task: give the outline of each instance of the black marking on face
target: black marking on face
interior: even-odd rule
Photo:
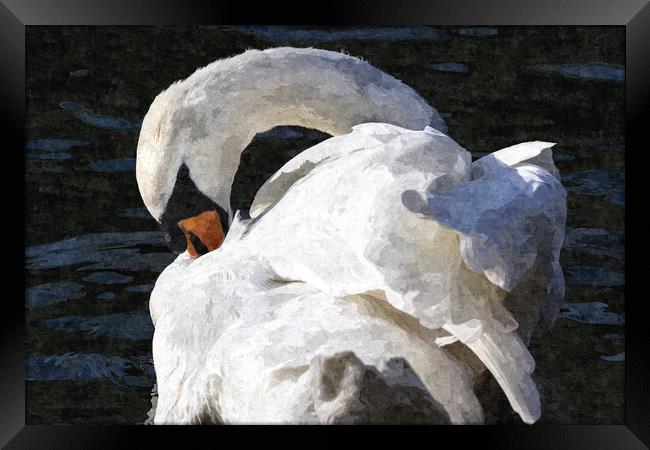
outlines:
[[[218,213],[225,236],[228,230],[228,214],[222,207],[213,201],[199,190],[190,176],[189,170],[185,164],[182,164],[177,174],[177,177],[172,194],[168,201],[164,212],[161,218],[158,222],[162,230],[165,234],[165,239],[170,250],[174,253],[179,254],[185,251],[187,247],[187,242],[183,233],[178,224],[181,220],[195,216],[206,211],[215,211]],[[195,243],[194,245],[197,252],[201,253]],[[205,246],[201,244],[206,251]],[[199,238],[195,239],[200,242]]]

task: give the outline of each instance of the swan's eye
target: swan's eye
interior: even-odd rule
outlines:
[[[197,257],[216,249],[221,245],[225,237],[219,216],[216,211],[207,211],[192,217],[177,222],[184,234],[187,241],[187,251],[192,257]]]

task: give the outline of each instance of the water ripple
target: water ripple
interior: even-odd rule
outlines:
[[[603,286],[621,286],[625,284],[625,277],[623,272],[617,271],[603,267],[577,266],[571,266],[563,268],[568,284],[582,285]]]
[[[51,304],[73,299],[77,299],[83,297],[83,286],[75,282],[64,281],[60,282],[47,283],[26,289],[26,301],[25,306],[29,309],[34,309],[43,307]]]
[[[469,69],[467,65],[463,63],[453,62],[445,62],[443,63],[439,63],[431,64],[432,69],[437,70],[435,71],[450,72],[463,73],[468,71]]]
[[[294,41],[313,42],[329,42],[341,40],[374,40],[391,41],[414,40],[429,40],[436,41],[440,39],[442,34],[439,30],[423,26],[407,27],[362,27],[349,29],[343,28],[326,30],[287,26],[239,26],[235,28],[242,31],[251,32],[270,40],[278,42]]]
[[[498,30],[494,28],[482,27],[473,27],[469,28],[461,28],[458,33],[461,35],[479,37],[493,36],[498,34]]]
[[[152,338],[154,329],[148,312],[128,312],[126,313],[116,313],[97,316],[67,316],[51,319],[47,319],[40,322],[43,327],[58,331],[78,331],[85,332],[94,337],[98,337],[105,336],[117,339],[133,341],[142,340],[148,340]]]
[[[89,170],[97,172],[117,173],[124,172],[134,172],[136,167],[136,162],[134,158],[119,158],[121,159],[105,160],[96,162],[88,166]]]
[[[142,284],[138,285],[130,286],[126,288],[125,289],[126,292],[143,293],[147,293],[152,291],[154,286],[153,284]]]
[[[116,272],[106,271],[104,272],[97,272],[83,278],[83,280],[96,284],[122,284],[127,283],[133,280],[133,276],[127,276]]]
[[[577,322],[589,324],[614,325],[620,325],[624,323],[624,316],[616,313],[606,311],[608,305],[601,302],[588,302],[586,303],[566,303],[562,305],[561,310],[558,317],[561,318],[573,320]]]
[[[559,74],[571,78],[580,79],[608,81],[616,81],[620,82],[624,81],[625,75],[625,71],[624,67],[617,66],[609,64],[538,64],[533,67],[539,72],[553,74]]]
[[[593,228],[575,228],[567,227],[564,248],[571,251],[578,251],[598,256],[602,255],[615,258],[621,261],[624,257],[624,232],[621,230]]]
[[[616,362],[624,361],[625,359],[625,352],[623,352],[613,355],[604,356],[600,356],[600,359],[605,361]]]
[[[124,385],[132,387],[152,387],[155,379],[155,371],[148,358],[135,356],[126,358],[118,356],[106,356],[96,353],[74,353],[70,352],[62,355],[35,355],[27,358],[25,367],[26,371],[26,379],[32,381],[57,381],[61,380],[84,381],[99,379],[109,379],[115,384]]]
[[[136,208],[126,208],[122,209],[119,215],[121,217],[134,218],[143,219],[147,219],[151,220],[153,218],[147,209],[142,207]]]
[[[96,113],[77,103],[67,101],[59,102],[59,106],[63,109],[70,112],[76,118],[87,124],[98,128],[107,129],[138,129],[142,126],[140,122],[129,121],[124,119]]]
[[[566,187],[567,191],[582,195],[591,195],[595,196],[604,195],[612,203],[618,206],[623,206],[624,199],[625,175],[625,171],[607,170],[585,170],[562,175],[562,181]]]
[[[71,139],[49,138],[45,138],[43,139],[33,139],[25,141],[25,148],[31,150],[38,150],[50,152],[58,152],[79,146],[85,146],[90,144],[89,141],[81,139]]]
[[[115,298],[115,294],[112,292],[104,292],[98,295],[97,294],[97,299],[102,300],[111,300]]]
[[[166,251],[150,253],[143,253],[136,247],[140,245],[160,246],[161,250],[166,250],[163,234],[159,232],[140,231],[140,232],[102,233],[87,234],[47,244],[33,246],[26,248],[26,269],[51,269],[81,264],[85,264],[80,270],[117,270],[138,271],[145,270],[159,272],[167,266],[176,256]]]

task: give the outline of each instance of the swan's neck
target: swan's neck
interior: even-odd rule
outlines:
[[[335,52],[312,49],[279,48],[263,51],[250,51],[236,57],[214,63],[198,71],[181,83],[174,85],[160,96],[166,108],[168,144],[163,150],[173,152],[172,163],[185,163],[197,188],[232,215],[230,200],[231,187],[243,151],[258,133],[280,125],[293,125],[316,129],[334,135],[348,133],[354,125],[367,122],[385,122],[412,129],[422,129],[429,124],[441,130],[445,125],[438,114],[412,89],[370,65],[355,58]],[[146,125],[154,135],[161,127],[147,117],[144,122],[137,158],[143,158],[142,167],[152,167],[156,164],[147,164],[147,146],[142,144]],[[170,189],[165,185],[175,175],[161,170],[158,190]],[[160,155],[153,158],[159,165]],[[146,193],[140,189],[147,204]],[[165,193],[157,200],[162,201]]]

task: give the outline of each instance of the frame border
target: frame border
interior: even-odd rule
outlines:
[[[307,10],[300,5],[278,4],[254,6],[227,1],[216,4],[208,0],[194,0],[191,5],[179,0],[88,0],[81,2],[74,0],[0,0],[0,51],[4,80],[0,87],[4,102],[0,107],[3,121],[8,127],[8,147],[14,150],[11,154],[12,173],[24,183],[24,170],[25,68],[25,25],[184,25],[262,23],[266,24],[365,25],[618,25],[626,27],[626,194],[626,275],[630,269],[630,191],[631,153],[643,151],[648,144],[641,134],[650,122],[650,3],[646,0],[593,0],[587,3],[580,0],[534,0],[527,2],[512,0],[474,1],[470,0],[412,1],[406,4],[361,0],[344,2],[339,0]],[[641,449],[650,446],[650,359],[645,344],[650,341],[641,310],[643,298],[631,299],[630,279],[626,276],[626,298],[625,425],[569,425],[436,427],[434,436],[429,428],[411,427],[408,433],[423,431],[436,442],[442,434],[458,443],[472,441],[484,446],[503,448],[540,448]],[[219,437],[212,434],[226,429],[218,427],[149,427],[133,426],[25,425],[24,330],[24,303],[24,273],[24,263],[16,272],[12,285],[16,290],[5,303],[1,321],[0,360],[3,369],[0,373],[0,445],[4,448],[112,448],[133,447],[138,434],[150,445],[155,441],[168,442],[172,431],[187,443],[198,437]],[[7,239],[11,245],[11,260],[24,261],[24,228],[18,221],[3,221],[7,236],[19,236],[23,239]],[[372,433],[382,439],[397,436],[392,427],[372,427]],[[26,201],[10,195],[12,211],[26,211]],[[17,183],[5,175],[1,180],[5,193],[13,192]],[[306,427],[264,427],[266,435],[289,429],[303,431]],[[227,427],[242,430],[248,427]]]

